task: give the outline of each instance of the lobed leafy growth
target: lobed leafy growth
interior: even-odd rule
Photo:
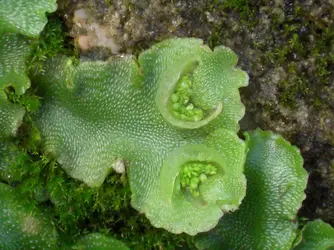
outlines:
[[[56,11],[57,7],[56,0],[14,0],[16,1],[8,0],[0,0],[0,33],[16,33],[24,35],[30,37],[38,37],[47,22],[47,19],[45,15],[46,12],[50,13]]]
[[[97,233],[93,233],[87,235],[83,237],[73,246],[72,247],[73,250],[97,250],[95,249],[103,250],[107,250],[111,249],[116,250],[129,250],[129,248],[122,242],[115,239],[111,237],[108,237],[102,234]]]
[[[304,189],[306,188],[307,178],[306,170],[302,166],[303,160],[298,149],[286,141],[281,137],[270,132],[265,132],[259,129],[253,132],[249,132],[245,133],[248,152],[245,167],[245,173],[247,180],[247,192],[246,196],[238,210],[235,212],[224,216],[217,227],[211,232],[205,233],[196,237],[196,244],[199,249],[257,249],[261,250],[270,249],[290,250],[296,237],[298,226],[296,219],[296,215],[305,197]]]
[[[240,203],[245,193],[245,179],[242,172],[245,152],[244,144],[235,133],[238,129],[238,123],[244,112],[244,108],[240,101],[238,88],[247,84],[248,77],[245,72],[234,68],[237,58],[231,50],[224,47],[217,47],[213,52],[198,39],[171,39],[156,45],[141,54],[137,63],[132,57],[112,58],[105,62],[83,62],[76,67],[69,58],[61,57],[48,61],[45,65],[45,70],[34,78],[44,99],[36,120],[43,139],[45,152],[55,158],[70,176],[83,181],[93,187],[100,186],[115,164],[123,161],[127,167],[132,194],[132,205],[141,212],[145,213],[155,227],[162,227],[174,233],[186,232],[192,234],[213,228],[224,212],[236,209]],[[173,116],[170,101],[178,81],[186,74],[192,74],[191,102],[206,111],[205,117],[198,121],[187,121]],[[188,162],[213,163],[218,169],[217,174],[200,185],[198,198],[192,197],[187,190],[181,190],[179,176],[182,165]],[[226,128],[214,132],[219,127]]]
[[[22,95],[30,85],[30,80],[26,74],[26,66],[25,62],[30,54],[29,41],[21,35],[13,34],[5,34],[0,36],[0,128],[1,126],[0,135],[0,140],[4,139],[15,134],[23,118],[25,112],[24,108],[19,105],[11,103],[7,98],[6,92],[9,92],[11,87],[18,95]]]
[[[15,190],[7,185],[0,182],[0,222],[1,220],[0,229],[0,249],[6,249],[10,250],[21,249],[33,249],[37,248],[44,249],[57,249],[57,234],[55,229],[51,222],[50,218],[46,216],[40,211],[36,209],[29,209],[29,201],[20,199]]]
[[[57,9],[56,0],[18,0],[14,1],[10,0],[2,0],[0,3],[0,129],[0,140],[15,134],[23,118],[25,112],[24,108],[16,104],[10,103],[6,94],[14,93],[19,96],[23,94],[30,86],[30,80],[27,75],[26,61],[31,53],[31,49],[29,37],[38,37],[47,21],[45,12],[53,12]]]
[[[334,229],[330,225],[325,223],[321,220],[316,220],[308,223],[306,225],[301,231],[298,236],[296,240],[294,250],[310,250],[314,249],[321,250],[327,250],[334,249]]]

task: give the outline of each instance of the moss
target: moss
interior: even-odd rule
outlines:
[[[22,199],[28,199],[32,207],[38,205],[46,210],[54,219],[53,221],[57,228],[60,236],[66,245],[71,243],[76,240],[79,236],[91,232],[101,232],[106,233],[111,231],[119,238],[128,243],[131,249],[145,249],[145,246],[152,246],[152,249],[161,249],[162,246],[166,249],[175,249],[176,246],[183,247],[192,248],[191,237],[184,234],[180,235],[175,235],[161,229],[157,229],[153,227],[144,215],[139,215],[130,205],[131,194],[126,175],[119,176],[115,173],[111,174],[101,188],[95,189],[90,188],[83,184],[68,177],[66,173],[60,168],[56,162],[40,152],[35,151],[39,146],[39,142],[32,134],[26,141],[19,141],[18,145],[23,144],[28,146],[17,158],[16,162],[5,171],[8,178],[4,181],[19,189]]]
[[[298,77],[293,81],[282,80],[281,87],[282,94],[280,97],[281,101],[283,105],[287,105],[291,107],[295,107],[296,103],[296,100],[300,98],[302,96],[306,96],[309,92],[308,84],[305,79],[304,80],[302,77]]]
[[[234,10],[240,13],[240,17],[244,20],[246,20],[248,16],[249,12],[249,7],[248,0],[225,0],[227,1],[223,1],[222,6],[223,4],[223,7],[233,10]]]
[[[104,0],[105,4],[109,6],[110,8],[112,6],[113,2],[112,0]]]
[[[206,39],[208,44],[211,49],[218,45],[222,44],[223,38],[231,34],[225,32],[231,32],[226,26],[226,17],[227,13],[231,14],[236,14],[239,18],[240,23],[250,28],[255,26],[258,22],[256,15],[256,10],[251,8],[247,0],[228,0],[224,1],[218,0],[212,0],[207,2],[207,6],[203,9],[206,9],[208,13],[219,13],[219,15],[222,15],[216,22],[214,21],[210,28],[211,31],[209,36]],[[239,24],[238,22],[235,24]]]
[[[325,84],[329,84],[328,77],[330,73],[328,69],[328,63],[329,59],[328,56],[322,56],[317,58],[317,63],[316,72],[317,76],[321,79],[321,83]]]
[[[294,51],[301,52],[303,50],[303,46],[300,41],[299,35],[297,33],[293,33],[292,36],[289,41],[289,45],[291,46],[291,49],[296,50]]]
[[[69,37],[68,33],[64,24],[61,18],[56,15],[58,14],[54,14],[48,16],[48,22],[41,34],[39,39],[35,41],[32,45],[33,49],[31,56],[28,61],[28,71],[34,74],[42,71],[42,64],[46,58],[54,58],[58,54],[63,54],[74,57],[75,59],[78,55],[73,43],[73,39]]]
[[[212,33],[207,39],[208,46],[212,49],[217,46],[220,42],[220,28],[221,30],[220,26],[217,25],[212,32]]]
[[[265,51],[266,55],[265,60],[268,65],[281,66],[289,73],[289,79],[283,79],[278,87],[280,94],[280,99],[282,104],[287,107],[295,108],[297,100],[302,98],[312,105],[314,102],[318,109],[321,105],[321,99],[317,97],[319,90],[319,83],[325,85],[329,84],[333,65],[332,54],[327,52],[331,50],[330,45],[333,38],[334,31],[331,27],[326,27],[320,20],[307,20],[311,17],[301,5],[296,4],[285,18],[283,23],[273,26],[274,32],[278,32],[286,42],[279,42],[274,45],[272,49]],[[263,50],[266,46],[255,46],[255,48]],[[305,62],[309,62],[308,68],[301,66]],[[280,31],[283,26],[283,32]],[[312,40],[312,35],[315,40]]]

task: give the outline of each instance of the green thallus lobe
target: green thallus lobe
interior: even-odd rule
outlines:
[[[189,74],[187,75],[182,77],[177,84],[174,92],[171,97],[171,104],[172,112],[175,117],[185,121],[198,121],[202,120],[204,116],[204,112],[201,108],[197,107],[193,104],[191,100],[192,86],[192,80],[190,75]]]
[[[181,186],[184,190],[188,190],[194,197],[198,197],[200,195],[199,188],[200,184],[206,181],[209,177],[214,175],[217,174],[217,167],[210,163],[204,162],[188,162],[182,166],[182,170],[180,175],[181,179],[180,181],[181,185]]]
[[[237,58],[231,50],[224,47],[217,47],[213,52],[198,39],[171,39],[163,42],[140,54],[138,60],[130,56],[111,58],[107,61],[83,62],[74,66],[69,58],[59,57],[44,63],[44,71],[34,76],[34,83],[38,84],[39,94],[43,96],[43,105],[36,115],[36,122],[45,143],[44,151],[55,157],[68,174],[77,179],[82,180],[92,187],[99,187],[112,168],[115,158],[122,158],[128,162],[127,172],[132,193],[132,207],[145,214],[154,226],[176,233],[184,232],[193,235],[213,228],[224,213],[236,209],[245,195],[246,182],[243,173],[243,165],[245,158],[245,143],[238,138],[235,132],[238,128],[237,124],[244,112],[244,108],[240,101],[238,88],[247,84],[247,76],[245,72],[234,68]],[[182,77],[191,75],[192,84],[191,101],[202,108],[209,111],[200,121],[185,121],[172,115],[170,102],[177,85]],[[190,199],[191,193],[180,189],[180,167],[189,162],[215,163],[218,173],[199,185],[200,199]]]

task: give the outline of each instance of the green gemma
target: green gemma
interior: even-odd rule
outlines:
[[[172,112],[175,117],[184,121],[199,121],[203,119],[204,115],[204,110],[194,104],[191,99],[192,89],[192,84],[191,75],[187,75],[182,77],[176,85],[175,91],[171,96],[171,101],[170,105],[171,105]]]
[[[184,164],[181,171],[180,178],[181,187],[186,191],[190,192],[194,197],[196,197],[200,196],[199,186],[206,181],[207,181],[208,177],[210,177],[217,174],[217,168],[218,167],[214,166],[214,163],[202,162],[189,162],[185,164]]]

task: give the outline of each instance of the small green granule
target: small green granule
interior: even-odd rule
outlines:
[[[171,96],[171,100],[170,100],[172,112],[175,117],[182,120],[187,121],[199,121],[203,119],[204,115],[204,111],[200,108],[195,106],[191,101],[191,95],[192,89],[191,87],[192,83],[191,79],[189,75],[185,75],[187,76],[182,77],[177,84],[174,92]]]
[[[210,163],[204,162],[188,162],[182,166],[182,169],[180,175],[180,182],[181,188],[185,191],[189,191],[194,197],[198,197],[200,195],[199,188],[200,184],[206,181],[209,177],[214,175],[217,174],[217,167]]]

